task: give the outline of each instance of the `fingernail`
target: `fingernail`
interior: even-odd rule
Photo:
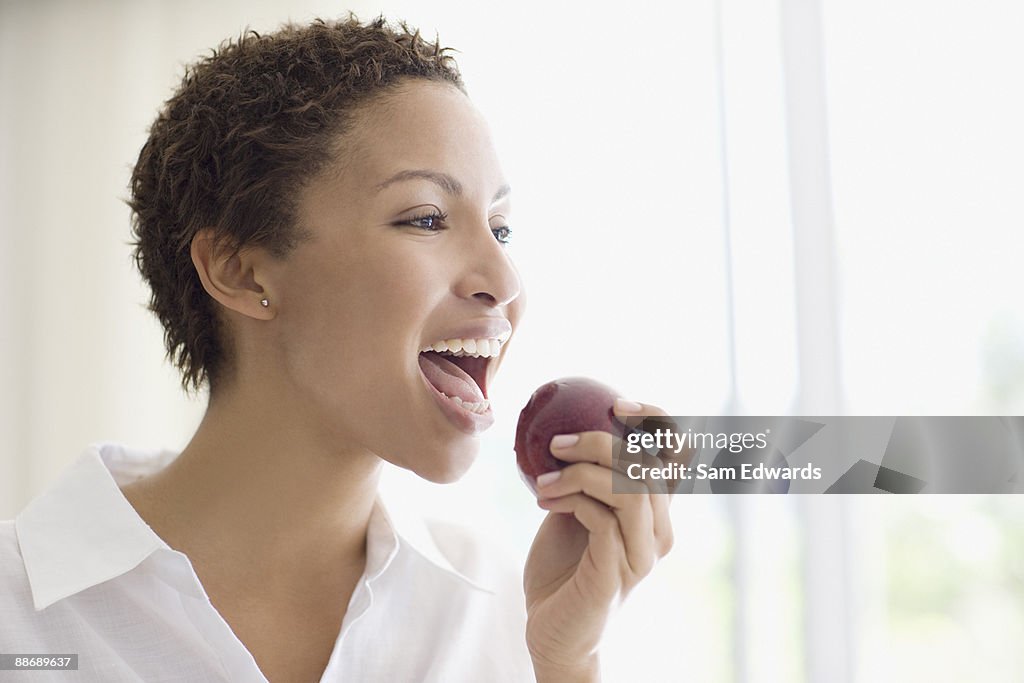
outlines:
[[[633,401],[627,400],[619,397],[616,401],[616,407],[620,412],[627,413],[640,413],[643,409],[642,405]]]
[[[553,437],[550,444],[550,448],[566,448],[575,445],[579,440],[579,435],[573,434],[561,434]]]
[[[560,469],[555,471],[549,472],[538,476],[536,482],[538,487],[543,487],[557,480],[561,476],[562,472]]]

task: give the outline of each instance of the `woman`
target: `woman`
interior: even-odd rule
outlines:
[[[241,37],[193,66],[154,124],[131,178],[136,262],[152,290],[151,307],[164,325],[168,355],[181,370],[186,388],[210,387],[209,406],[199,429],[181,454],[144,454],[108,444],[88,452],[0,534],[5,589],[0,612],[11,616],[0,628],[5,652],[77,652],[80,669],[101,680],[486,680],[590,681],[598,678],[597,646],[609,612],[672,544],[666,495],[612,495],[611,435],[599,431],[559,437],[552,445],[559,458],[576,463],[540,482],[538,505],[548,511],[525,568],[525,631],[522,592],[464,535],[435,525],[418,540],[395,525],[376,497],[378,475],[385,460],[437,483],[461,477],[478,453],[477,435],[494,421],[486,394],[524,310],[522,284],[507,252],[511,196],[483,120],[468,99],[455,65],[444,49],[408,29],[352,19]],[[616,414],[665,414],[655,408],[620,400]],[[477,358],[448,361],[459,346]]]

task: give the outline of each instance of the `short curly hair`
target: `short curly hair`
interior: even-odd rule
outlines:
[[[216,247],[236,253],[244,247],[261,246],[278,258],[284,258],[308,236],[296,223],[296,197],[305,183],[336,161],[337,140],[349,130],[359,108],[408,78],[448,83],[465,92],[458,66],[438,40],[430,43],[403,22],[393,27],[382,16],[363,24],[351,12],[346,19],[302,25],[287,24],[265,36],[249,29],[188,68],[176,93],[167,101],[151,127],[130,179],[134,263],[151,289],[149,308],[162,322],[168,359],[180,370],[185,391],[198,391],[205,381],[212,395],[230,366],[232,349],[214,300],[205,291],[191,259],[190,244],[200,230],[212,228]]]

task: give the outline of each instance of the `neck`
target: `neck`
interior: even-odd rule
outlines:
[[[240,590],[258,587],[263,595],[287,594],[297,586],[324,585],[340,574],[360,574],[365,564],[366,530],[375,499],[381,460],[368,450],[344,445],[337,434],[319,434],[309,427],[309,417],[301,414],[302,401],[265,401],[264,396],[282,396],[271,392],[254,392],[251,396],[239,391],[220,395],[210,406],[196,434],[179,456],[165,470],[122,489],[137,511],[171,547],[183,552],[207,575],[201,577],[204,583],[230,584]]]

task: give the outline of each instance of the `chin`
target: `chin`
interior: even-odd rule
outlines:
[[[407,467],[418,476],[433,483],[442,484],[448,484],[453,483],[463,477],[475,461],[479,452],[479,443],[474,439],[471,444],[452,447],[445,453],[441,454],[436,458],[425,461],[419,460]]]

